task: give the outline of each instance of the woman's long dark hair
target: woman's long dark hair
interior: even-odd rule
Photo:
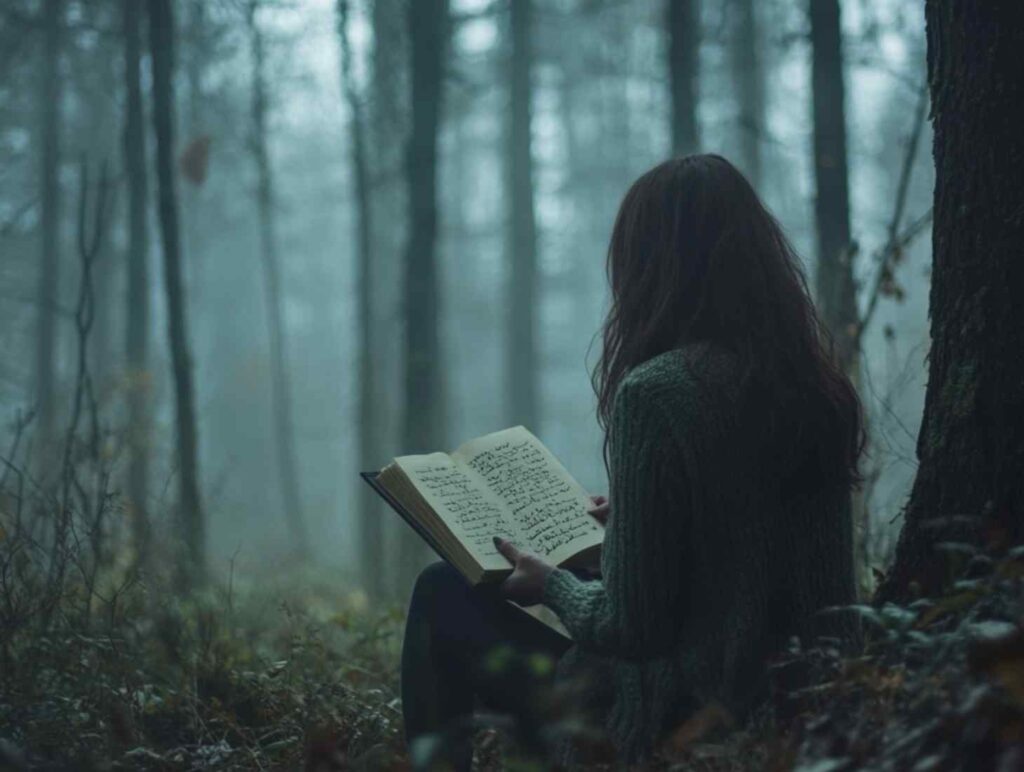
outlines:
[[[606,262],[613,300],[603,330],[603,352],[593,374],[599,418],[607,437],[616,390],[629,370],[649,359],[688,342],[709,342],[731,352],[741,362],[742,420],[757,424],[747,428],[772,448],[770,473],[784,489],[853,484],[859,481],[858,460],[864,444],[860,405],[854,388],[833,355],[833,342],[816,315],[796,254],[779,226],[740,171],[718,155],[694,155],[664,162],[639,178],[626,194],[616,219]]]

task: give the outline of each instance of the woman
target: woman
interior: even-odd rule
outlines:
[[[608,733],[623,761],[641,760],[656,750],[665,733],[699,707],[715,700],[740,721],[766,694],[766,662],[795,635],[807,641],[823,635],[852,639],[857,629],[846,615],[816,612],[855,601],[849,498],[863,442],[859,404],[852,386],[832,357],[830,340],[817,319],[792,247],[744,177],[721,156],[697,155],[665,162],[642,176],[627,193],[617,217],[607,258],[613,301],[603,332],[603,351],[594,378],[610,483],[610,509],[599,580],[584,580],[498,539],[499,549],[515,567],[498,592],[522,604],[543,602],[557,613],[574,638],[568,654],[538,626],[529,625],[484,592],[469,589],[450,568],[432,567],[423,574],[413,594],[403,657],[403,701],[409,737],[437,730],[473,709],[473,662],[499,641],[561,657],[559,676],[585,671],[601,673],[588,703],[603,707]]]

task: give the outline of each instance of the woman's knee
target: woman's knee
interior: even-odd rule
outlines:
[[[414,595],[418,593],[435,593],[441,588],[464,585],[465,581],[455,568],[443,561],[436,561],[422,570],[416,580],[414,587]]]
[[[447,563],[442,561],[438,561],[422,569],[415,582],[410,603],[410,612],[435,607],[436,603],[446,597],[450,599],[453,594],[465,592],[466,583],[459,573]]]

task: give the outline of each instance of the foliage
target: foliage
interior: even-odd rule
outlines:
[[[56,481],[47,487],[10,463],[0,479],[0,769],[405,769],[411,767],[402,739],[397,677],[401,615],[397,609],[373,605],[342,576],[284,568],[276,576],[238,577],[233,569],[183,601],[160,572],[136,565],[124,534],[131,532],[128,513],[107,486],[102,440],[75,446]],[[963,543],[940,546],[963,575],[943,597],[852,609],[863,619],[867,644],[852,656],[826,641],[811,649],[793,648],[771,666],[772,700],[741,730],[721,706],[710,704],[673,731],[650,769],[782,771],[1014,769],[1024,763],[1024,547],[996,557]],[[524,699],[508,716],[479,716],[475,758],[479,769],[544,769],[544,756],[568,736],[584,747],[589,768],[613,768],[609,746],[597,728],[577,713],[581,697],[571,684],[546,696],[534,686],[550,677],[551,663],[496,650],[484,665]],[[428,762],[445,737],[412,753],[412,761]],[[169,555],[154,554],[152,566],[170,565]]]
[[[69,431],[56,476],[37,478],[18,462],[18,441],[4,457],[0,482],[0,769],[151,769],[382,768],[401,763],[400,725],[395,673],[401,616],[389,607],[369,608],[364,594],[345,590],[351,583],[322,569],[314,574],[283,566],[277,574],[264,573],[259,579],[235,576],[235,570],[183,598],[158,567],[171,565],[170,555],[155,550],[144,565],[138,565],[130,541],[131,513],[108,487],[115,438],[88,432],[84,441]]]
[[[742,729],[735,729],[726,710],[711,703],[672,732],[650,768],[710,772],[761,770],[805,772],[848,772],[854,770],[915,770],[922,772],[976,769],[1010,770],[1024,767],[1024,546],[995,557],[967,544],[939,544],[961,577],[938,599],[920,598],[906,605],[861,606],[824,613],[858,613],[864,622],[865,646],[845,655],[832,641],[804,651],[797,646],[773,663],[770,672],[772,698]]]
[[[833,648],[793,654],[778,664],[775,673],[779,683],[798,674],[807,684],[796,689],[777,691],[776,717],[793,738],[794,767],[805,772],[854,769],[895,770],[1019,769],[1024,761],[1024,603],[1021,578],[1024,574],[1024,547],[996,559],[966,544],[944,544],[939,547],[963,567],[963,576],[940,599],[919,599],[906,606],[858,607],[869,639],[862,655],[843,659]]]
[[[397,659],[398,614],[368,611],[360,594],[345,594],[333,583],[310,592],[311,578],[303,577],[303,592],[280,589],[270,598],[263,585],[235,581],[182,603],[157,582],[139,579],[109,604],[95,597],[91,624],[73,610],[83,599],[81,585],[70,583],[49,625],[29,624],[4,639],[2,693],[0,700],[0,765],[20,759],[26,768],[44,759],[77,768],[148,769],[225,769],[296,768],[308,761],[312,769],[383,768],[393,763],[401,749],[394,665]]]

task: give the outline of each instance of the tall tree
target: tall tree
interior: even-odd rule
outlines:
[[[732,0],[732,39],[730,47],[730,61],[737,105],[739,166],[755,187],[760,187],[762,172],[761,145],[765,126],[765,85],[757,14],[754,0]]]
[[[378,376],[375,358],[376,342],[375,305],[376,287],[374,272],[376,257],[373,222],[373,207],[364,110],[355,78],[352,48],[348,31],[350,7],[348,0],[337,0],[337,28],[341,58],[341,77],[345,100],[349,111],[349,148],[354,188],[356,233],[359,342],[359,391],[358,396],[359,456],[361,469],[376,469],[381,462],[380,421],[378,415]],[[360,488],[360,552],[363,563],[361,572],[370,595],[380,596],[384,589],[380,570],[384,557],[383,519],[377,505],[378,497],[367,485]]]
[[[190,298],[191,316],[198,329],[202,330],[208,321],[204,302],[203,227],[208,221],[205,216],[203,184],[205,180],[206,153],[209,147],[209,137],[206,133],[206,97],[203,90],[204,75],[209,66],[210,56],[208,6],[207,0],[189,0],[185,6],[186,18],[181,30],[186,42],[182,47],[186,55],[182,56],[185,79],[184,119],[180,123],[187,144],[181,158],[196,159],[195,172],[184,175],[188,184],[184,185],[181,198],[183,219],[184,275]],[[198,153],[204,156],[201,160],[192,155]],[[204,353],[200,351],[198,355],[201,359]]]
[[[252,68],[252,99],[251,103],[252,147],[257,173],[256,200],[258,210],[260,249],[263,271],[271,376],[271,397],[279,482],[288,526],[295,550],[299,555],[308,553],[309,545],[301,499],[298,473],[295,458],[290,379],[288,375],[285,325],[282,309],[281,273],[277,242],[274,177],[268,150],[267,125],[268,96],[264,37],[257,18],[260,5],[259,0],[253,0],[246,6]]]
[[[142,54],[141,25],[142,5],[136,0],[123,0],[124,71],[125,85],[124,163],[128,192],[128,218],[126,340],[126,359],[128,371],[128,438],[130,455],[127,473],[127,494],[134,531],[135,547],[140,564],[148,557],[150,545],[149,515],[147,505],[149,469],[150,410],[149,405],[151,382],[148,371],[148,343],[150,327],[147,215],[148,199],[146,163],[146,144],[140,70]]]
[[[845,371],[857,381],[858,356],[855,340],[858,321],[853,268],[853,253],[850,224],[842,35],[839,0],[809,0],[812,54],[813,146],[816,189],[815,212],[817,247],[816,296],[823,319],[835,340],[837,355]]]
[[[665,22],[668,39],[668,49],[667,53],[670,89],[671,115],[671,137],[673,154],[679,156],[697,152],[700,146],[697,113],[699,74],[700,8],[698,0],[665,0]]]
[[[371,353],[374,370],[378,373],[375,409],[378,436],[383,445],[399,443],[404,385],[404,358],[396,349],[402,346],[404,318],[399,311],[404,290],[402,282],[386,281],[387,276],[402,276],[406,233],[408,225],[404,163],[406,139],[409,122],[409,106],[405,88],[409,51],[405,12],[406,0],[370,0],[373,44],[370,54],[369,93],[366,112],[371,185],[371,205],[377,213],[393,213],[395,217],[376,217],[371,226],[377,269],[374,274],[375,304],[373,318],[380,342]],[[385,546],[397,544],[407,526],[386,515],[380,501],[375,501],[367,510],[366,518],[377,516]],[[404,577],[396,577],[390,586],[381,588],[382,592],[405,593]],[[387,458],[378,458],[370,468],[378,466]],[[379,582],[378,575],[367,582]],[[372,569],[379,574],[379,566]]]
[[[938,541],[992,539],[1005,545],[1019,544],[1024,534],[1024,325],[1018,309],[1024,293],[1024,189],[1024,134],[1020,130],[1024,90],[1020,53],[1024,46],[1024,5],[1016,3],[963,4],[954,0],[928,0],[926,4],[929,80],[931,89],[936,177],[934,192],[933,268],[930,301],[931,347],[924,415],[917,447],[919,468],[907,506],[894,564],[878,595],[884,600],[909,595],[914,582],[926,593],[936,590],[944,578],[944,562],[933,548]]]
[[[43,40],[39,110],[39,130],[41,211],[40,228],[41,262],[38,276],[35,385],[39,422],[39,435],[44,446],[54,437],[56,389],[55,360],[60,272],[60,189],[58,175],[60,155],[60,112],[62,96],[60,69],[64,7],[63,0],[45,0],[42,11]]]
[[[404,259],[405,380],[403,422],[403,449],[413,453],[436,450],[443,442],[445,412],[439,324],[439,303],[437,244],[438,219],[437,202],[438,148],[443,84],[443,73],[449,20],[447,0],[420,0],[407,3],[406,18],[410,47],[409,69],[411,114],[411,125],[406,151],[406,182],[410,221]],[[407,574],[402,580],[410,580],[422,561],[424,553],[420,539],[404,529],[399,563]]]
[[[507,370],[505,378],[508,390],[509,424],[522,424],[535,429],[538,422],[538,365],[536,331],[537,299],[537,241],[535,216],[531,128],[532,106],[532,0],[520,0],[509,3],[511,48],[508,77],[510,91],[508,171],[509,233],[507,241],[509,270],[507,313]]]
[[[159,220],[163,255],[164,279],[167,302],[168,332],[175,397],[177,475],[179,483],[178,514],[183,546],[178,567],[178,584],[183,591],[205,579],[205,527],[200,495],[194,391],[187,325],[185,289],[182,280],[182,266],[174,156],[174,115],[173,60],[174,24],[171,0],[149,0],[149,35],[152,70],[153,123],[156,142],[156,164]]]

